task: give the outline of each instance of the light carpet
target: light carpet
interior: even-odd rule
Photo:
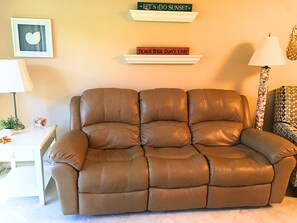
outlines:
[[[292,196],[290,189],[282,203],[260,208],[244,208],[222,209],[204,209],[184,211],[158,212],[131,213],[127,214],[92,216],[80,216],[78,215],[64,216],[61,211],[59,202],[57,197],[57,193],[54,181],[52,179],[46,190],[46,200],[47,204],[44,206],[39,206],[39,201],[37,197],[16,198],[3,199],[3,195],[0,194],[0,222],[3,223],[51,223],[78,222],[91,223],[95,222],[106,223],[139,223],[176,223],[180,222],[187,223],[256,223],[297,223],[297,198]]]

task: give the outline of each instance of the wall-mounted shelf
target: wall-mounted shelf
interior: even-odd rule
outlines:
[[[137,21],[144,21],[163,22],[193,22],[196,17],[199,13],[200,12],[192,12],[172,11],[164,11],[144,10],[130,10],[131,15],[134,20]]]
[[[200,61],[200,60],[203,55],[147,55],[131,54],[128,54],[124,55],[125,59],[128,64],[195,64]]]

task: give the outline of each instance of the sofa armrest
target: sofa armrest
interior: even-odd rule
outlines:
[[[274,133],[287,139],[296,145],[297,145],[297,128],[296,128],[292,125],[288,123],[278,122],[276,122],[273,126],[273,131]]]
[[[61,137],[57,141],[54,145],[52,150],[49,155],[50,159],[54,162],[59,163],[65,163],[70,165],[74,167],[75,169],[80,170],[82,168],[85,158],[88,147],[88,139],[86,135],[81,131],[75,131],[73,130],[68,132]]]
[[[263,155],[273,164],[275,164],[285,157],[296,155],[297,151],[297,147],[292,143],[285,139],[279,136],[272,133],[259,130],[252,128],[247,128],[249,129],[245,129],[242,133],[241,140],[242,144],[243,144],[250,147]]]

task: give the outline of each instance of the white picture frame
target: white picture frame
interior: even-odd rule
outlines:
[[[51,19],[42,19],[20,18],[11,18],[12,35],[14,54],[14,56],[19,57],[45,57],[52,58],[53,56],[52,36],[51,23]]]

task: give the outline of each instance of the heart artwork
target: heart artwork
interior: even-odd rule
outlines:
[[[30,32],[26,33],[25,38],[25,39],[27,42],[28,43],[31,45],[36,45],[40,42],[41,38],[41,35],[39,31],[37,31],[33,33]]]

